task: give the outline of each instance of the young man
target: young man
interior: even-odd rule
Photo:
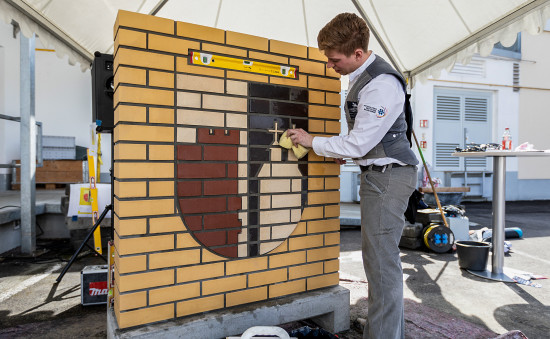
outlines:
[[[334,158],[339,165],[345,163],[344,157],[353,158],[362,170],[360,191],[361,209],[362,250],[364,267],[368,281],[368,317],[363,334],[363,338],[404,338],[403,289],[403,277],[398,245],[404,225],[404,214],[409,198],[416,186],[416,173],[418,161],[411,149],[406,134],[407,126],[404,109],[406,84],[402,76],[385,61],[368,50],[369,30],[364,20],[351,13],[338,14],[318,34],[318,45],[328,59],[327,66],[342,75],[349,75],[350,84],[345,106],[349,134],[344,136],[324,137],[313,137],[301,129],[288,130],[288,134],[294,143],[313,148],[317,155]]]

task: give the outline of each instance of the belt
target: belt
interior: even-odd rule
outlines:
[[[392,168],[405,167],[410,165],[403,165],[395,163],[391,163],[383,166],[373,165],[364,166],[360,166],[361,171],[363,172],[369,170],[375,171],[383,173],[389,168]]]

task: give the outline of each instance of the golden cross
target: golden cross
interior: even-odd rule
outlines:
[[[279,130],[278,129],[278,122],[276,121],[274,121],[274,128],[276,129],[271,129],[267,131],[270,132],[274,133],[274,140],[273,145],[279,145],[278,142],[278,134],[281,134],[285,131]]]

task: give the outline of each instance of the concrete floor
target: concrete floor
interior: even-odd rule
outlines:
[[[520,330],[529,338],[548,338],[550,331],[550,280],[538,280],[542,288],[496,282],[481,279],[459,269],[456,254],[437,254],[424,251],[402,249],[402,259],[404,268],[406,333],[406,338],[492,338],[512,330]],[[105,306],[84,306],[80,305],[80,271],[84,266],[104,263],[98,257],[86,256],[76,262],[60,284],[53,284],[72,252],[67,244],[50,241],[39,242],[39,246],[49,247],[50,251],[36,260],[25,258],[0,258],[0,338],[29,337],[59,338],[64,337],[105,337]],[[524,230],[524,239],[511,240],[514,252],[505,258],[505,266],[550,277],[550,265],[548,244],[550,237],[550,201],[538,202],[513,202],[507,204],[506,227],[518,226]],[[365,317],[367,286],[361,261],[359,229],[355,227],[343,227],[341,235],[341,285],[351,290],[351,324],[359,317]],[[490,227],[491,209],[488,203],[466,204],[467,215],[473,222]],[[341,338],[361,339],[360,330],[353,326],[349,332],[339,334]],[[358,205],[343,205],[342,211],[357,213]]]

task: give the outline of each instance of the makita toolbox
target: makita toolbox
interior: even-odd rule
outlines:
[[[106,304],[108,292],[108,265],[95,265],[93,266],[85,266],[81,272],[81,302],[83,306],[102,304]]]

